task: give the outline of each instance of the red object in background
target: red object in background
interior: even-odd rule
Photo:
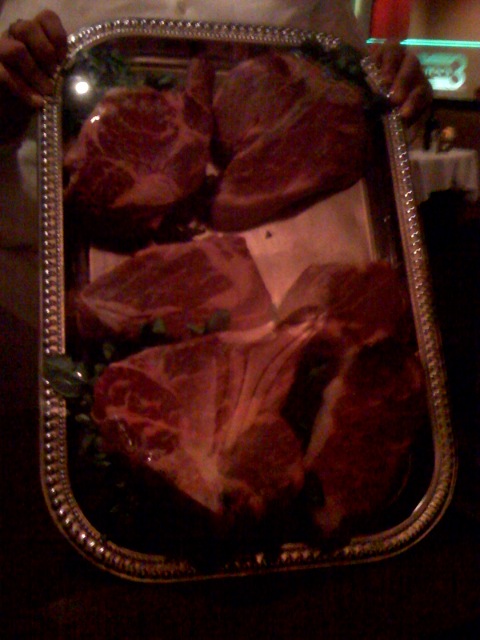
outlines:
[[[376,38],[383,38],[401,40],[405,39],[408,35],[410,20],[411,0],[403,0],[400,2],[397,0],[374,0],[372,9],[370,33],[370,36]]]

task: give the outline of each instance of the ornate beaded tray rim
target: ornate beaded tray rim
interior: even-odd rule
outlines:
[[[100,568],[129,579],[153,582],[247,575],[265,572],[341,565],[379,560],[400,553],[424,537],[442,516],[451,499],[456,473],[455,447],[450,424],[443,360],[433,311],[426,254],[413,196],[407,147],[400,118],[395,111],[389,111],[383,118],[405,265],[408,278],[420,352],[427,376],[434,454],[433,475],[427,492],[414,511],[404,522],[378,534],[355,537],[341,548],[325,549],[301,543],[283,544],[275,557],[263,552],[240,555],[212,573],[201,571],[187,560],[177,561],[165,556],[140,553],[111,542],[86,519],[72,492],[67,466],[66,403],[43,377],[40,381],[41,420],[40,431],[41,475],[46,503],[56,525],[79,552]],[[42,279],[41,306],[41,367],[49,356],[65,353],[64,265],[63,246],[61,147],[61,101],[62,73],[57,76],[57,90],[41,112],[39,139]],[[149,36],[157,38],[212,40],[222,42],[295,47],[312,42],[328,56],[343,46],[339,40],[327,35],[288,29],[233,25],[130,18],[95,25],[70,36],[66,66],[83,48],[121,36]],[[383,98],[374,66],[366,58],[361,63],[368,82]]]

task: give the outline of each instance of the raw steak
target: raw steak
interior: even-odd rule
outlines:
[[[76,322],[81,336],[88,339],[138,338],[144,326],[152,323],[157,319],[163,320],[168,336],[176,338],[192,337],[190,326],[203,327],[219,310],[228,313],[226,324],[230,330],[244,330],[267,324],[273,317],[271,300],[243,239],[235,234],[221,237],[213,236],[189,242],[154,246],[139,252],[85,287],[75,301]]]
[[[215,227],[228,230],[246,229],[275,217],[306,198],[323,193],[339,191],[352,185],[361,177],[364,169],[366,145],[366,126],[361,92],[350,83],[331,78],[318,64],[292,54],[271,52],[241,63],[231,71],[216,93],[214,100],[216,158],[223,172],[212,208],[212,219]]]
[[[207,164],[210,158],[210,142],[213,123],[211,106],[214,72],[203,60],[192,60],[185,87],[158,91],[149,87],[112,89],[106,93],[84,124],[77,140],[68,151],[64,162],[69,179],[65,192],[65,205],[72,215],[80,215],[88,222],[93,238],[106,242],[125,240],[157,227],[172,207],[197,190],[203,184]]]
[[[413,441],[426,417],[426,408],[423,370],[418,359],[411,349],[395,340],[387,338],[372,345],[353,349],[344,357],[339,374],[333,379],[324,392],[323,404],[316,418],[310,443],[305,458],[305,472],[320,484],[322,496],[312,500],[312,514],[316,526],[327,535],[349,531],[379,512],[398,494],[408,469],[408,458]]]
[[[345,345],[377,340],[383,337],[395,336],[405,341],[412,338],[413,326],[408,292],[399,272],[386,262],[376,261],[368,264],[363,268],[333,263],[324,265],[313,264],[302,273],[285,295],[279,308],[278,315],[280,321],[296,322],[315,317],[323,324],[328,323],[331,334],[342,339]]]
[[[425,392],[423,370],[417,356],[408,292],[398,272],[387,263],[373,261],[363,269],[348,265],[312,265],[298,279],[287,293],[279,310],[280,319],[287,323],[304,322],[308,319],[323,328],[312,357],[309,353],[299,371],[303,374],[296,381],[286,409],[286,416],[307,428],[309,439],[305,460],[308,486],[320,488],[321,496],[313,495],[311,507],[316,526],[328,535],[345,531],[381,511],[399,488],[406,470],[411,445],[426,417]]]
[[[305,505],[315,526],[325,535],[349,533],[380,512],[398,493],[408,469],[408,457],[414,440],[427,415],[423,369],[416,353],[406,292],[396,271],[385,263],[373,263],[362,269],[344,265],[315,266],[302,275],[286,296],[278,325],[260,339],[255,334],[224,332],[178,343],[149,349],[109,366],[96,384],[93,417],[101,431],[105,450],[124,454],[132,464],[149,470],[203,509],[228,528],[241,522],[254,523],[278,508],[287,510],[300,492]]]
[[[96,384],[93,417],[101,430],[105,450],[123,453],[134,466],[143,466],[158,474],[179,491],[181,497],[187,496],[228,527],[243,521],[256,521],[279,506],[284,507],[299,491],[303,482],[302,451],[297,437],[281,415],[280,410],[293,379],[297,359],[310,332],[303,327],[296,326],[251,343],[240,342],[227,333],[173,345],[151,348],[108,367]]]

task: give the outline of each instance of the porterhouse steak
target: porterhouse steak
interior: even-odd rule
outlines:
[[[234,230],[245,229],[279,216],[307,198],[344,189],[358,181],[363,173],[366,160],[366,125],[362,92],[347,82],[327,75],[321,65],[306,58],[288,53],[270,52],[250,59],[235,66],[221,84],[214,97],[215,132],[214,137],[215,157],[221,172],[218,190],[213,201],[211,213],[214,226],[219,229]]]
[[[210,144],[212,128],[212,109],[213,71],[205,60],[195,59],[190,63],[185,86],[160,91],[146,86],[133,88],[121,87],[109,90],[97,105],[84,124],[77,139],[66,153],[64,164],[68,178],[64,198],[67,211],[72,215],[81,217],[88,225],[92,238],[107,244],[129,240],[132,234],[139,235],[157,227],[172,208],[197,190],[204,182],[207,164],[210,158]]]
[[[279,306],[278,317],[281,322],[302,322],[309,318],[317,318],[320,323],[328,322],[332,336],[337,335],[346,348],[350,344],[358,344],[383,338],[393,336],[402,341],[413,340],[413,322],[409,297],[405,282],[398,271],[385,261],[375,261],[360,267],[348,264],[312,264],[303,271],[286,293]]]
[[[138,252],[82,289],[76,297],[74,307],[77,327],[82,338],[91,339],[138,338],[143,328],[158,319],[163,321],[166,335],[176,339],[192,337],[192,328],[202,328],[218,312],[227,312],[226,321],[222,327],[235,331],[268,325],[273,316],[271,299],[243,238],[237,235],[230,234],[223,237],[209,236],[188,242],[153,246]]]
[[[304,407],[299,405],[298,397],[292,400],[296,403],[289,414],[300,422],[309,421],[309,437],[304,461],[308,487],[321,487],[321,497],[313,493],[310,507],[315,526],[327,535],[351,530],[381,511],[395,496],[404,481],[412,445],[427,417],[424,373],[418,356],[407,289],[398,272],[385,262],[373,262],[362,268],[345,265],[310,265],[286,294],[279,311],[283,322],[290,323],[310,321],[322,327],[321,342],[317,348],[321,359],[307,361],[308,367],[299,387]],[[306,395],[302,388],[311,383],[308,377],[320,364],[330,377],[322,380],[321,396]]]
[[[300,490],[303,483],[302,453],[299,439],[281,415],[281,408],[295,373],[296,363],[310,332],[299,325],[250,342],[239,340],[236,334],[223,333],[176,344],[150,348],[108,367],[96,384],[93,417],[99,427],[105,450],[122,454],[135,466],[143,467],[155,472],[180,493],[205,509],[209,515],[229,528],[244,520],[255,522],[279,507],[285,507]]]
[[[316,527],[327,535],[354,530],[359,524],[367,522],[397,497],[408,473],[412,445],[426,419],[427,411],[423,370],[417,355],[406,346],[393,338],[387,338],[348,351],[342,360],[339,372],[324,390],[322,405],[315,419],[309,445],[304,460],[306,474],[315,478],[321,487],[322,499],[315,498],[311,503],[311,514]]]
[[[225,332],[149,349],[108,366],[96,385],[93,417],[99,427],[106,451],[121,453],[133,464],[157,474],[181,496],[204,508],[209,515],[228,529],[242,521],[257,521],[279,506],[287,512],[303,489],[302,505],[306,506],[316,528],[326,535],[353,530],[387,505],[401,485],[413,441],[426,417],[424,376],[412,336],[406,293],[394,269],[385,263],[373,263],[363,268],[334,264],[313,266],[293,285],[280,309],[279,323],[260,338],[254,332]]]

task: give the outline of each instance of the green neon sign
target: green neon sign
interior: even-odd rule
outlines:
[[[409,46],[434,47],[453,48],[462,48],[466,49],[471,48],[471,49],[480,48],[480,41],[458,40],[423,39],[408,38],[400,42],[402,45]],[[387,40],[383,38],[369,38],[366,44],[379,44],[383,43]]]
[[[468,59],[465,55],[455,52],[420,52],[418,56],[423,69],[434,90],[439,91],[456,91],[462,87],[465,83],[467,78],[466,71],[468,64]]]

